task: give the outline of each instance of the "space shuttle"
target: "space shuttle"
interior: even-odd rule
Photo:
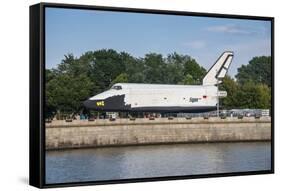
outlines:
[[[232,61],[234,55],[232,51],[224,51],[221,55],[209,70],[203,79],[202,85],[180,85],[158,84],[125,83],[116,83],[108,90],[87,99],[83,104],[87,109],[98,111],[108,111],[129,112],[133,111],[140,112],[178,112],[195,113],[213,111],[217,109],[217,105],[220,97],[224,97],[227,96],[227,92],[218,90],[218,84],[222,83],[222,80],[226,75]]]

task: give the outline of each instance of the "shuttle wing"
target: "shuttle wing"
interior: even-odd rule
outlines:
[[[216,85],[222,82],[222,80],[225,76],[226,75],[232,61],[233,57],[234,56],[232,51],[226,51],[221,55],[215,63],[209,70],[203,79],[203,85]]]

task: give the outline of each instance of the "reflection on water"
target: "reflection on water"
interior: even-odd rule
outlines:
[[[234,172],[264,170],[270,170],[271,166],[271,149],[270,142],[252,142],[250,143],[220,143],[198,144],[155,145],[151,146],[141,146],[119,147],[104,148],[82,149],[55,151],[48,151],[46,154],[46,183],[56,183],[86,181],[106,180],[151,177],[186,175],[215,173]]]

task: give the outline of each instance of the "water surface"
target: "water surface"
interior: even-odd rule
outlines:
[[[270,170],[271,166],[271,147],[270,142],[248,142],[246,143],[216,143],[194,144],[183,144],[163,145],[141,146],[116,147],[84,149],[79,149],[56,151],[47,151],[46,156],[46,184],[57,183],[106,180],[136,178],[187,175],[234,172],[265,170]]]

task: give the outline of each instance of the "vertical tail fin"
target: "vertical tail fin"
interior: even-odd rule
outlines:
[[[218,59],[215,63],[209,70],[203,79],[203,85],[216,85],[222,82],[222,78],[224,78],[229,68],[232,61],[234,55],[232,51],[225,51]]]

